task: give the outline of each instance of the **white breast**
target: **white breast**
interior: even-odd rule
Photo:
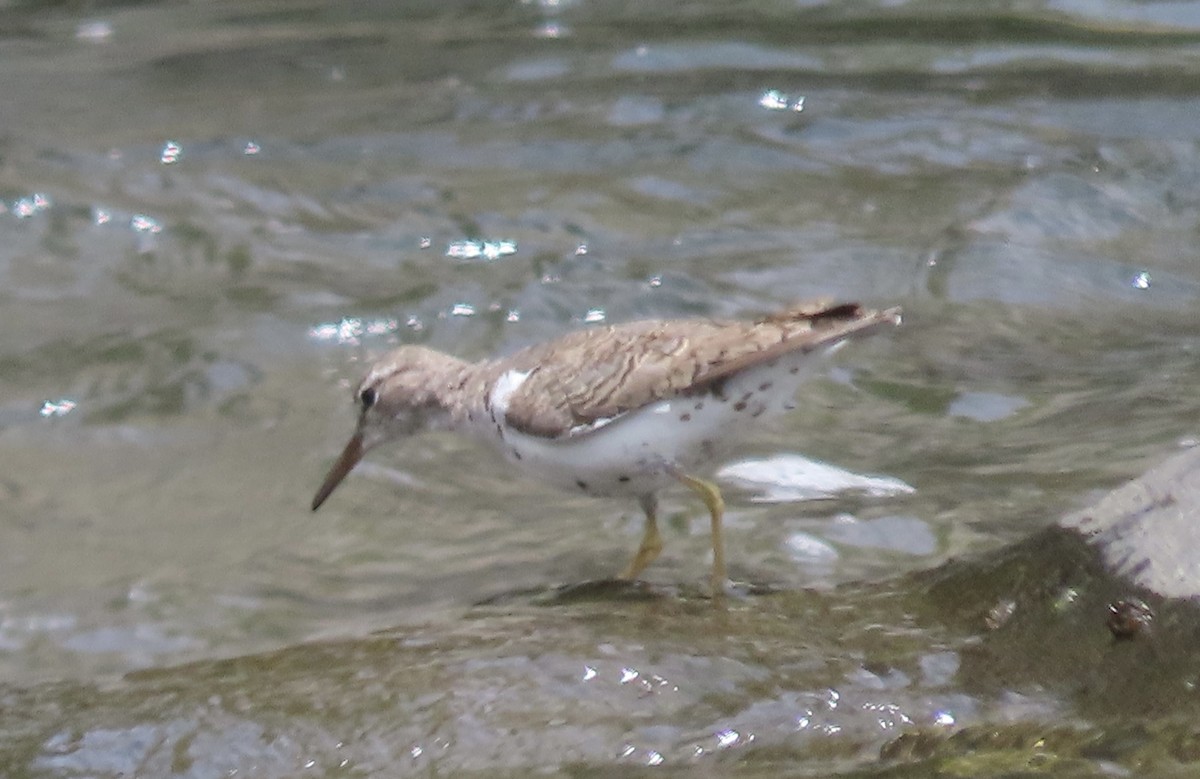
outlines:
[[[489,399],[489,405],[492,410],[492,415],[497,422],[503,420],[507,411],[509,401],[512,396],[528,377],[531,373],[509,370],[500,376],[492,389]]]

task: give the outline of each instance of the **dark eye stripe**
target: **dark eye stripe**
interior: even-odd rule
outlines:
[[[373,388],[369,387],[362,390],[360,394],[360,400],[364,409],[370,408],[377,401],[377,391]]]

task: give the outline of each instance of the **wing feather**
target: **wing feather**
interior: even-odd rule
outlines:
[[[666,398],[712,389],[723,379],[739,371],[797,350],[812,350],[877,327],[899,322],[899,309],[868,311],[855,304],[830,306],[825,300],[802,304],[757,321],[678,320],[638,322],[580,331],[522,350],[503,362],[506,367],[529,373],[509,399],[505,412],[505,424],[523,433],[551,439],[584,434],[621,415]]]

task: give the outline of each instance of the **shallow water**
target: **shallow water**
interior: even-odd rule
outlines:
[[[12,775],[114,775],[145,722],[168,723],[150,739],[192,733],[197,754],[238,745],[221,769],[284,776],[305,762],[260,730],[302,743],[312,732],[307,712],[209,727],[245,695],[269,711],[276,677],[303,686],[307,667],[327,708],[319,731],[355,754],[343,771],[380,772],[408,753],[415,771],[703,764],[707,744],[742,747],[736,766],[769,775],[780,753],[810,772],[871,770],[883,741],[913,727],[1083,718],[1065,692],[980,688],[958,672],[963,635],[944,636],[946,613],[913,620],[909,573],[1015,544],[1197,437],[1200,160],[1200,9],[1173,3],[906,4],[658,3],[650,7],[582,0],[501,4],[115,3],[87,8],[0,3],[0,665],[0,680],[32,714],[28,739],[11,730],[0,763]],[[844,350],[800,395],[798,411],[744,438],[737,459],[803,454],[860,475],[899,480],[914,492],[763,501],[754,487],[730,485],[726,540],[733,577],[784,595],[747,598],[722,617],[696,591],[708,568],[707,518],[685,493],[664,496],[666,552],[648,572],[650,604],[600,593],[597,605],[544,604],[542,594],[619,571],[641,535],[636,506],[564,494],[521,479],[473,442],[436,434],[373,455],[315,516],[307,503],[353,423],[348,391],[370,359],[396,343],[424,343],[475,359],[596,322],[675,316],[753,316],[814,294],[906,307],[903,328]],[[388,664],[369,739],[353,740],[359,689],[319,670],[369,675],[374,661]],[[640,704],[621,668],[655,675],[688,694],[634,723],[614,713]],[[119,675],[192,662],[178,677],[189,702],[219,676],[222,700],[166,711],[162,684]],[[831,693],[856,702],[795,742],[796,716],[828,708]],[[577,706],[586,666],[612,690]],[[421,637],[421,652],[396,651],[380,630]],[[520,740],[496,735],[519,701]],[[74,735],[53,736],[62,717]]]

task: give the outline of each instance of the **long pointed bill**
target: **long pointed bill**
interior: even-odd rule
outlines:
[[[363,436],[361,431],[356,431],[347,443],[341,454],[328,473],[312,501],[312,510],[316,511],[345,477],[362,458],[365,452],[363,444]]]

